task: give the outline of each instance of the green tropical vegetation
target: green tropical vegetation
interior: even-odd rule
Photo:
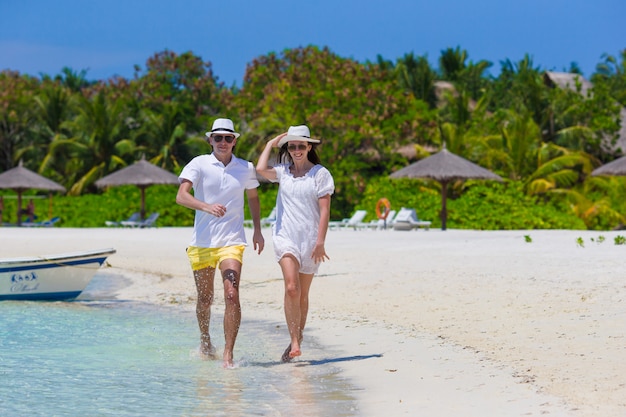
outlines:
[[[620,156],[620,113],[626,106],[626,50],[602,57],[590,79],[592,89],[559,88],[546,81],[546,72],[527,55],[517,62],[508,59],[499,63],[499,76],[490,75],[493,62],[470,60],[469,53],[460,47],[443,49],[435,67],[427,57],[408,53],[392,61],[381,56],[374,62],[361,62],[337,55],[327,48],[308,46],[260,56],[249,63],[241,85],[226,86],[214,75],[211,64],[190,52],[179,54],[165,49],[146,60],[145,67],[136,66],[133,79],[88,80],[87,71],[64,68],[60,74],[34,77],[9,70],[0,71],[0,173],[23,163],[28,168],[65,186],[67,193],[47,199],[48,193],[30,189],[39,217],[61,216],[61,227],[101,227],[105,220],[119,220],[140,209],[139,190],[131,185],[101,190],[93,184],[100,178],[144,158],[176,175],[193,156],[211,151],[203,136],[215,117],[230,117],[241,134],[235,154],[255,162],[266,141],[291,125],[308,124],[314,136],[322,139],[319,155],[336,180],[331,216],[334,220],[347,217],[356,209],[367,209],[371,220],[377,200],[386,196],[394,208],[413,207],[436,227],[440,225],[441,189],[436,181],[387,178],[393,172],[444,148],[502,176],[503,183],[469,180],[448,184],[448,227],[479,229],[612,229],[626,223],[626,181],[621,177],[590,177],[593,169]],[[174,204],[175,186],[153,186],[146,189],[146,211],[160,211],[159,226],[187,226],[193,223],[193,212]],[[13,190],[0,190],[4,200],[3,222],[15,221],[16,203]],[[264,216],[274,207],[275,185],[263,183],[260,189]],[[575,63],[559,71],[574,74],[581,73]]]

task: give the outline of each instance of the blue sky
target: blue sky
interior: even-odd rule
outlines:
[[[499,74],[501,60],[519,61],[528,52],[536,66],[549,70],[563,71],[575,61],[588,78],[605,52],[615,56],[626,47],[626,0],[523,0],[384,0],[249,0],[106,0],[0,0],[0,70],[9,69],[32,75],[57,75],[65,65],[76,71],[87,69],[87,79],[106,79],[114,75],[132,78],[135,64],[144,69],[146,60],[155,53],[167,49],[180,53],[189,51],[212,63],[215,74],[228,85],[241,85],[246,66],[256,57],[294,47],[310,45],[327,46],[338,55],[360,61],[375,60],[378,54],[393,61],[409,52],[427,56],[435,67],[442,49],[459,46],[468,51],[470,61],[488,60],[493,63],[491,74]]]

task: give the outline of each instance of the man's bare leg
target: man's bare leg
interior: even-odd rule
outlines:
[[[224,319],[224,326],[225,346],[223,356],[223,364],[225,368],[233,367],[234,347],[241,321],[241,310],[239,294],[239,288],[241,269],[241,263],[235,260],[228,259],[221,262],[220,267],[222,275],[224,287],[225,310]]]
[[[214,299],[214,280],[215,268],[208,267],[193,272],[197,291],[197,297],[196,314],[201,336],[200,349],[200,354],[203,358],[210,359],[215,359],[215,349],[211,342],[209,331],[211,311],[211,307]]]

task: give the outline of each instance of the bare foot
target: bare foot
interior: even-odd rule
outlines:
[[[288,362],[292,361],[292,357],[290,357],[291,345],[290,343],[284,352],[281,357],[281,361],[285,363]]]
[[[289,345],[284,352],[281,357],[281,361],[284,362],[289,362],[294,358],[298,356],[301,356],[301,350],[298,348],[292,349],[292,344],[289,344]]]
[[[289,356],[292,360],[294,357],[301,356],[301,354],[302,354],[300,349],[298,348],[294,348],[289,352]]]
[[[233,357],[233,353],[232,351],[228,352],[227,350],[224,350],[223,359],[223,366],[225,369],[234,368]]]
[[[201,341],[199,349],[199,353],[202,359],[208,360],[210,359],[212,360],[217,359],[216,349],[215,348],[210,342],[202,341]]]

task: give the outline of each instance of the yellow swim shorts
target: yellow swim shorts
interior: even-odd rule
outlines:
[[[217,268],[221,261],[228,259],[234,259],[242,263],[243,254],[245,247],[244,245],[237,245],[218,248],[204,248],[192,246],[187,248],[187,255],[190,261],[192,270],[194,271],[206,268],[206,267]]]

